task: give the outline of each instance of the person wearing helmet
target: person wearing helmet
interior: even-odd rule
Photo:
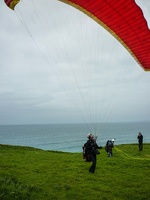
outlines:
[[[96,155],[101,153],[97,150],[102,148],[102,147],[97,145],[96,140],[95,140],[93,135],[91,134],[90,134],[86,137],[88,137],[88,141],[86,142],[84,146],[85,148],[85,153],[89,160],[90,162],[91,160],[92,164],[89,169],[90,174],[91,173],[94,173],[96,168]]]
[[[112,140],[108,140],[106,143],[105,149],[108,155],[108,157],[112,157],[113,155],[112,148],[113,150],[115,139],[110,139]]]

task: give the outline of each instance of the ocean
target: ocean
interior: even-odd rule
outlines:
[[[51,150],[67,152],[82,152],[82,148],[83,144],[87,141],[87,137],[88,133],[90,133],[89,129],[89,125],[85,124],[48,124],[44,125],[0,125],[0,144],[4,144],[22,146],[26,146],[33,147],[45,150]],[[143,140],[145,144],[150,142],[150,122],[135,122],[133,123],[107,123],[92,125],[92,127],[96,127],[95,130],[97,136],[97,144],[101,146],[105,146],[107,140],[110,139],[115,138],[115,145],[122,144],[138,144],[137,136],[140,131],[143,135]]]

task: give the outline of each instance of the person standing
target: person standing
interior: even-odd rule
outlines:
[[[139,151],[142,151],[143,149],[143,135],[139,132],[138,136],[137,137],[139,145]]]
[[[92,163],[91,167],[89,168],[89,172],[92,173],[94,173],[96,168],[96,158],[97,154],[99,154],[101,153],[97,150],[102,148],[103,147],[99,147],[96,142],[96,140],[94,140],[94,138],[92,134],[89,134],[88,136],[88,140],[85,145],[86,155],[87,155],[89,156]]]
[[[109,140],[106,142],[105,149],[108,155],[108,157],[112,157],[113,155],[112,147],[113,149],[114,147],[114,145],[115,139],[111,139],[113,140]]]

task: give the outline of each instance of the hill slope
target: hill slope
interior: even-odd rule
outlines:
[[[97,156],[97,167],[94,175],[88,172],[91,163],[85,163],[82,159],[82,153],[67,153],[52,151],[46,151],[34,148],[14,146],[0,145],[0,200],[12,200],[16,199],[21,200],[74,200],[103,200],[107,199],[118,200],[150,199],[149,185],[150,181],[150,144],[144,144],[144,150],[140,153],[137,145],[120,145],[115,147],[113,151],[115,156],[109,159],[103,147],[101,154]]]

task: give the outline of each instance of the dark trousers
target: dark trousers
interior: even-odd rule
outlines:
[[[109,148],[108,151],[108,157],[112,157],[113,156],[112,149],[113,148]]]
[[[89,172],[94,173],[95,172],[96,164],[96,155],[95,154],[91,154],[91,158],[92,164],[89,170]]]
[[[143,149],[143,143],[139,143],[139,151],[142,151]]]

